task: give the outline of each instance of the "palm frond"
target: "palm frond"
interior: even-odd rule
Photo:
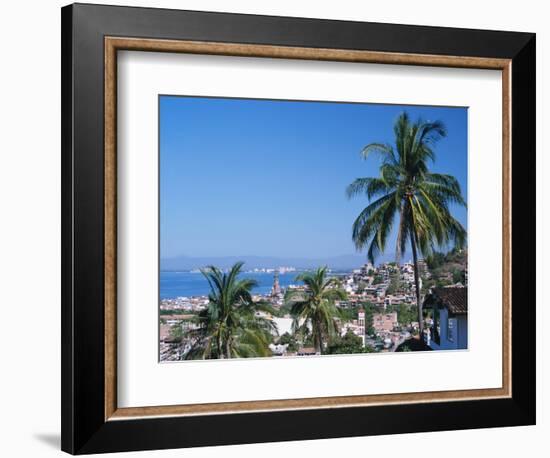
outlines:
[[[392,187],[382,178],[356,178],[346,189],[346,194],[349,199],[359,195],[364,194],[369,199],[391,191]]]
[[[396,200],[392,194],[374,209],[370,211],[366,209],[361,213],[355,221],[352,228],[352,238],[357,249],[361,249],[371,240],[369,251],[369,257],[372,263],[380,251],[384,249],[387,237],[392,226],[396,207],[397,207]]]
[[[391,145],[387,144],[377,143],[372,143],[367,145],[361,150],[361,154],[362,158],[366,160],[373,154],[378,154],[382,159],[384,164],[397,164],[397,162],[394,151]]]

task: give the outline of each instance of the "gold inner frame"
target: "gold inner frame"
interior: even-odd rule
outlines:
[[[471,400],[511,397],[511,153],[511,60],[488,58],[413,54],[331,49],[170,40],[111,37],[105,37],[104,122],[104,164],[105,264],[104,268],[105,280],[105,421],[132,419],[155,416],[180,416],[237,413],[265,411],[330,408],[392,404]],[[117,50],[123,50],[273,58],[388,64],[488,69],[502,71],[502,189],[503,209],[502,226],[503,230],[502,301],[503,322],[502,337],[502,376],[503,384],[501,388],[372,395],[362,395],[275,400],[117,408],[117,312],[116,296],[117,198]]]

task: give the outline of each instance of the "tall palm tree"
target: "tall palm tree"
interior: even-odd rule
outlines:
[[[407,244],[410,243],[414,265],[414,276],[420,335],[423,331],[423,318],[419,284],[418,251],[425,257],[429,255],[435,246],[446,246],[451,242],[456,247],[462,247],[466,241],[466,230],[451,214],[449,204],[466,205],[461,193],[460,185],[454,176],[430,172],[429,164],[435,160],[434,146],[442,138],[446,136],[446,130],[442,121],[426,122],[419,120],[412,123],[406,112],[399,116],[394,125],[395,145],[372,143],[363,148],[361,154],[364,159],[368,159],[372,153],[377,153],[381,156],[380,177],[358,178],[347,187],[347,194],[349,198],[359,195],[366,195],[370,203],[358,216],[353,224],[352,237],[357,249],[362,249],[368,244],[368,257],[371,262],[384,250],[393,224],[397,219],[398,227],[396,246],[396,255],[397,261],[404,254]]]
[[[302,281],[305,286],[305,290],[292,290],[287,293],[285,300],[291,307],[290,313],[293,317],[293,332],[308,331],[308,325],[311,325],[311,332],[316,353],[323,353],[324,342],[333,336],[338,329],[337,320],[338,312],[334,304],[334,299],[345,299],[345,292],[338,288],[337,278],[327,278],[327,267],[320,267],[316,271],[302,273],[296,277],[296,281]]]
[[[188,335],[192,343],[190,349],[186,355],[186,359],[200,359],[245,357],[256,356],[267,356],[271,353],[268,347],[272,333],[276,331],[275,322],[256,312],[272,312],[270,305],[261,301],[257,302],[253,301],[251,291],[258,283],[253,279],[238,279],[243,263],[238,261],[226,274],[213,265],[201,270],[210,285],[209,303],[207,307],[199,313],[197,320],[198,328],[190,331]]]

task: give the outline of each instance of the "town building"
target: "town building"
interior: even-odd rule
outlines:
[[[160,324],[160,359],[162,361],[178,361],[181,357],[181,343],[179,339],[175,337],[173,337],[171,332],[172,326],[165,324]]]
[[[440,288],[433,288],[430,293],[425,297],[423,308],[426,310],[432,310],[432,323],[425,333],[425,338],[426,344],[434,350],[468,349],[468,312],[467,287],[442,287]]]
[[[284,356],[288,345],[282,344],[270,344],[269,347],[272,352],[273,356]]]
[[[363,346],[365,345],[365,336],[366,332],[365,323],[365,310],[361,308],[358,312],[358,335],[361,337]]]
[[[366,340],[365,314],[365,310],[362,308],[358,310],[358,318],[344,323],[340,327],[340,335],[343,337],[350,331],[357,336],[361,338],[364,347]]]
[[[394,328],[398,327],[398,321],[397,312],[390,313],[381,313],[373,314],[373,326],[374,330],[378,333],[389,332],[393,331]]]
[[[277,269],[274,273],[274,278],[273,285],[271,291],[271,297],[275,298],[279,298],[282,296],[282,292],[279,281],[279,272]]]
[[[316,349],[312,347],[302,347],[297,351],[297,355],[300,356],[310,356],[317,355],[320,353],[317,353]]]
[[[428,270],[428,266],[426,260],[422,259],[419,259],[417,263],[418,267],[419,273],[422,274],[426,273]]]

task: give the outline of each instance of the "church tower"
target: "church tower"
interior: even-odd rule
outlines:
[[[363,346],[365,346],[366,336],[366,332],[365,311],[362,307],[358,312],[358,333],[362,340]]]
[[[271,292],[271,296],[274,297],[279,297],[281,294],[281,290],[279,282],[279,270],[275,270],[274,275],[274,280]]]

